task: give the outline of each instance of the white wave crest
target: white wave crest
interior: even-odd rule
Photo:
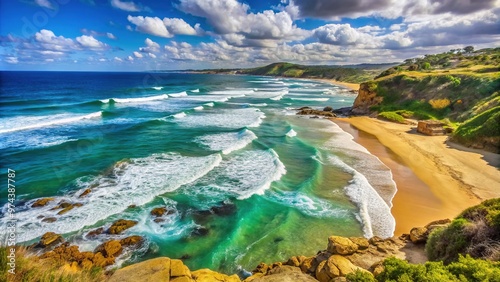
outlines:
[[[176,98],[185,97],[189,95],[185,92],[187,91],[182,91],[184,92],[176,93],[168,94],[169,97]]]
[[[165,94],[161,94],[163,95],[151,96],[147,97],[127,98],[114,98],[99,100],[103,103],[110,103],[113,101],[116,103],[138,103],[154,101],[167,99],[169,95]]]
[[[217,151],[222,151],[223,154],[228,154],[234,151],[241,149],[245,147],[254,140],[258,137],[251,131],[247,129],[242,130],[244,131],[217,134],[205,135],[200,137],[196,139],[196,141],[212,150]]]
[[[5,121],[3,121],[0,126],[0,133],[7,133],[16,131],[36,129],[39,128],[43,128],[65,124],[80,122],[86,120],[98,118],[102,117],[102,111],[100,111],[85,115],[72,115],[64,114],[48,116],[18,116],[20,117],[1,119]]]

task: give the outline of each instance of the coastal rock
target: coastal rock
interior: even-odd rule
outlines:
[[[352,108],[351,113],[355,115],[365,115],[370,113],[370,108],[379,104],[383,101],[383,97],[378,96],[375,88],[372,84],[368,83],[361,83],[359,89],[358,94],[353,104]]]
[[[41,248],[46,248],[50,246],[53,246],[64,241],[63,237],[60,235],[53,232],[48,232],[43,235],[42,236],[36,247]]]
[[[333,108],[329,106],[327,106],[323,108],[323,111],[328,112],[332,112],[333,110]]]
[[[169,215],[175,213],[175,212],[176,211],[167,209],[167,207],[158,207],[151,210],[150,214],[153,216],[160,217],[166,214],[167,215]]]
[[[91,192],[91,189],[87,188],[88,189],[84,190],[85,191],[81,193],[78,197],[81,198],[85,196]]]
[[[118,270],[110,277],[109,282],[125,282],[129,281],[158,282],[170,282],[170,273],[171,259],[164,257],[160,257],[158,258],[152,259],[138,263],[127,266]]]
[[[439,220],[433,221],[429,223],[425,226],[425,228],[430,229],[430,227],[437,225],[446,225],[451,223],[451,220],[449,219],[443,219]]]
[[[349,237],[349,241],[350,240],[355,244],[358,246],[358,250],[364,250],[368,248],[370,244],[368,240],[369,239],[367,239],[363,237]]]
[[[349,239],[344,237],[336,236],[330,236],[328,239],[328,245],[327,250],[333,254],[349,255],[354,253],[358,250],[358,246]]]
[[[50,217],[42,219],[42,223],[43,222],[51,223],[57,221],[57,218],[53,217]]]
[[[325,111],[313,109],[308,107],[299,109],[299,112],[297,112],[297,115],[312,115],[328,117],[336,117],[336,116],[333,112],[329,111]]]
[[[410,232],[410,240],[414,243],[424,243],[427,241],[428,233],[428,229],[424,227],[414,227],[416,228],[412,228]]]
[[[131,220],[120,219],[120,220],[115,221],[110,227],[108,230],[108,233],[111,234],[120,234],[124,231],[134,226],[139,222]]]
[[[132,236],[130,236],[122,239],[118,242],[123,246],[139,246],[144,242],[144,238],[140,236],[136,235]]]
[[[187,277],[191,278],[191,273],[187,266],[185,266],[181,260],[173,259],[171,259],[170,262],[170,274],[171,278],[176,277]]]
[[[116,240],[110,240],[106,242],[105,242],[100,245],[95,249],[95,253],[101,253],[105,258],[118,256],[122,251],[123,249],[121,244],[120,241]]]
[[[45,206],[50,202],[54,200],[54,198],[42,198],[37,200],[30,206],[33,208],[41,207]]]
[[[348,116],[350,113],[352,109],[352,107],[342,107],[344,108],[334,109],[333,112],[334,113],[341,116]]]
[[[69,203],[63,203],[65,204],[62,210],[57,213],[59,215],[65,214],[66,213],[76,207],[80,207],[84,204],[78,203],[73,204]],[[61,204],[60,206],[62,206]]]
[[[212,207],[211,210],[213,213],[219,216],[228,216],[234,214],[236,211],[236,206],[234,203],[226,201],[222,202],[221,201],[221,205]]]
[[[101,234],[104,233],[104,228],[102,227],[95,229],[88,232],[86,236],[86,237],[91,238],[97,237],[96,236]]]
[[[191,273],[193,281],[202,282],[216,281],[221,282],[239,282],[241,281],[237,275],[235,274],[230,276],[213,271],[209,269],[202,269],[194,271]]]
[[[244,280],[246,282],[251,282],[249,281],[256,282],[316,282],[319,281],[309,275],[305,274],[301,272],[300,268],[284,265],[275,268],[269,271],[268,275],[263,276],[260,274],[253,275]]]
[[[445,135],[446,133],[443,127],[443,123],[439,121],[433,120],[419,120],[418,123],[417,128],[417,132],[427,135],[433,136],[440,135]]]

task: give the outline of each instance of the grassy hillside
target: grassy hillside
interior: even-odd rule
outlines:
[[[238,70],[236,73],[243,74],[290,77],[297,78],[318,78],[333,79],[346,82],[355,83],[360,83],[374,78],[381,70],[393,65],[393,64],[370,65],[348,66],[308,66],[281,62],[272,64],[262,67]]]
[[[361,86],[368,94],[382,97],[381,102],[372,104],[369,110],[380,112],[403,113],[404,117],[412,117],[418,119],[434,119],[443,120],[456,130],[453,136],[455,140],[465,144],[482,148],[487,147],[491,148],[500,143],[500,128],[499,124],[500,112],[500,48],[492,48],[473,51],[469,46],[466,50],[454,50],[444,53],[432,55],[427,55],[421,58],[409,59],[402,64],[390,68],[384,71],[374,79]]]

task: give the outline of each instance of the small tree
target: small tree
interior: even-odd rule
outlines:
[[[472,53],[474,51],[474,47],[472,46],[466,46],[465,48],[464,46],[464,51],[467,53]]]

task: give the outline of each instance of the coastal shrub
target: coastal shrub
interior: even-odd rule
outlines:
[[[347,281],[352,282],[375,282],[377,281],[371,273],[368,273],[364,271],[360,271],[358,270],[354,272],[347,275],[346,276]]]
[[[395,112],[383,112],[378,115],[379,118],[387,120],[392,122],[403,123],[403,124],[405,123],[405,119],[402,116]]]
[[[494,260],[500,260],[500,199],[492,199],[485,201],[479,205],[467,209],[455,219],[452,222],[448,227],[435,230],[430,235],[425,248],[428,256],[430,260],[439,261],[450,263],[457,260],[461,254],[466,254],[476,258],[482,258]]]
[[[15,282],[51,282],[55,281],[62,282],[93,282],[104,281],[106,277],[102,268],[96,267],[89,270],[82,270],[74,272],[68,271],[64,271],[61,267],[63,266],[42,260],[35,256],[29,255],[25,248],[21,247],[16,250],[16,266],[14,275],[6,273],[5,264],[2,264],[0,275],[0,277],[7,277],[6,281]],[[7,253],[7,247],[0,247],[0,263],[3,263]]]
[[[479,259],[475,259],[469,256],[460,256],[457,261],[445,266],[442,262],[428,262],[424,264],[411,264],[406,261],[394,258],[388,258],[383,263],[384,267],[384,271],[375,277],[377,281],[425,282],[430,281],[481,281],[500,282],[500,263]],[[351,280],[354,281],[363,281],[361,280]]]
[[[433,109],[442,109],[448,107],[451,103],[451,101],[450,100],[445,98],[446,99],[431,99],[429,102]]]
[[[484,137],[500,137],[500,106],[497,106],[467,120],[458,127],[453,137],[459,140],[457,141],[473,141],[479,138]]]

